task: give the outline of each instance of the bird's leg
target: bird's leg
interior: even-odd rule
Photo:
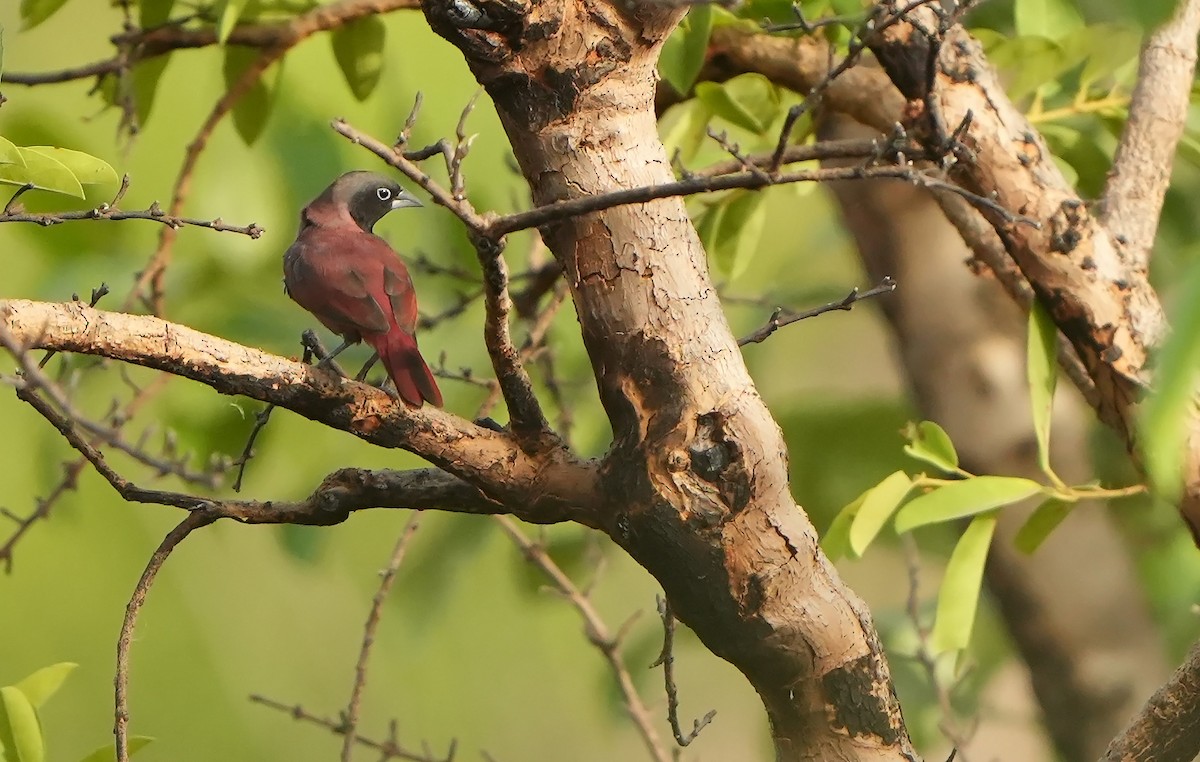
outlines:
[[[372,355],[355,377],[356,381],[362,382],[365,380],[368,373],[379,359],[379,355],[377,352],[372,354]]]
[[[307,352],[312,352],[319,360],[317,368],[329,367],[340,376],[345,377],[346,373],[337,363],[333,362],[334,358],[354,342],[345,341],[331,352],[327,352],[313,330],[306,330],[302,335],[302,344]]]

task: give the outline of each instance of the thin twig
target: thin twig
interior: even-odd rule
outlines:
[[[974,730],[959,728],[951,696],[953,686],[947,686],[939,675],[936,659],[930,647],[930,629],[922,622],[919,593],[920,557],[916,542],[911,535],[906,534],[901,537],[904,547],[908,573],[907,612],[917,636],[918,644],[913,658],[921,665],[936,696],[940,713],[939,728],[953,746],[954,751],[962,762],[967,762],[964,750]],[[951,760],[956,756],[952,751]]]
[[[393,145],[388,145],[358,130],[340,118],[331,123],[335,131],[353,142],[361,145],[378,156],[428,193],[434,202],[448,209],[464,223],[471,235],[481,235],[498,240],[499,236],[488,236],[488,224],[484,217],[475,210],[468,200],[456,198],[452,191],[448,191],[435,181],[421,168],[416,159],[411,158],[404,152]]]
[[[370,652],[374,644],[376,632],[381,618],[383,606],[389,594],[412,537],[418,528],[419,512],[415,512],[409,519],[396,543],[373,600],[364,629],[363,639],[355,669],[355,677],[351,693],[344,716],[344,732],[341,761],[350,762],[357,737],[357,729],[362,695],[366,685]]]
[[[572,604],[583,620],[586,637],[605,657],[616,679],[628,713],[641,735],[648,752],[658,762],[670,762],[671,756],[661,743],[649,712],[638,693],[631,676],[620,654],[623,638],[633,619],[629,620],[614,634],[610,633],[607,626],[591,602],[549,555],[543,546],[532,541],[522,533],[513,519],[507,516],[496,516],[495,520],[531,563],[537,567],[551,582],[556,590]]]
[[[902,166],[832,167],[776,174],[768,177],[745,171],[712,177],[698,176],[659,185],[638,187],[556,202],[529,210],[497,218],[488,225],[482,234],[488,237],[495,237],[561,220],[625,205],[641,203],[667,198],[694,195],[738,188],[757,189],[800,182],[821,182],[883,178],[900,179],[921,187],[954,192],[978,207],[988,209],[1010,223],[1041,227],[1037,220],[1009,211],[990,199],[933,176],[927,171],[906,164]]]
[[[830,312],[842,310],[849,311],[857,302],[894,291],[898,284],[888,275],[879,284],[863,292],[855,288],[840,300],[801,312],[786,314],[783,308],[776,308],[766,323],[754,332],[738,340],[738,345],[743,346],[764,341],[779,329],[796,322]]]
[[[140,462],[155,469],[160,475],[175,474],[186,482],[215,487],[216,474],[207,472],[199,473],[189,470],[184,459],[172,459],[173,452],[166,452],[166,459],[152,455],[137,445],[131,445],[122,438],[118,429],[90,420],[75,410],[65,392],[42,372],[4,324],[0,322],[0,344],[14,356],[21,368],[21,376],[13,381],[18,397],[31,405],[66,435],[69,428],[77,441],[91,450],[96,458],[103,462],[103,456],[90,444],[85,442],[76,429],[85,430],[97,440],[125,453]],[[62,413],[55,411],[38,395],[39,391],[45,394]]]
[[[385,741],[377,741],[360,735],[356,736],[355,744],[375,750],[381,754],[380,761],[398,759],[410,762],[453,762],[458,744],[452,740],[446,755],[440,759],[435,757],[429,752],[420,753],[403,749],[395,739],[393,726],[392,737]],[[258,694],[249,695],[250,701],[287,714],[296,720],[306,722],[320,726],[335,734],[344,733],[343,723],[335,720],[310,713],[299,704],[288,705]]]
[[[770,166],[770,171],[773,175],[779,170],[791,138],[791,133],[799,119],[815,107],[824,93],[837,78],[856,65],[867,45],[865,41],[869,35],[878,35],[890,26],[903,20],[910,11],[922,6],[933,3],[937,0],[915,0],[890,16],[880,18],[874,14],[870,15],[854,33],[847,54],[837,66],[833,67],[825,77],[805,95],[805,99],[800,104],[789,109],[780,133]]]
[[[66,212],[42,213],[20,213],[6,212],[0,215],[0,223],[21,222],[32,223],[47,227],[71,221],[94,220],[120,221],[127,220],[143,220],[154,221],[176,230],[185,226],[201,227],[220,232],[231,232],[245,235],[253,239],[260,238],[266,230],[255,223],[243,226],[226,224],[221,218],[206,220],[168,215],[156,203],[144,210],[138,211],[124,211],[104,205],[91,209]]]
[[[112,58],[56,71],[31,73],[5,71],[0,81],[27,86],[59,83],[118,73],[122,68],[182,49],[196,49],[220,44],[215,27],[209,26],[199,29],[184,28],[178,23],[172,22],[155,28],[122,33],[110,39],[113,44],[131,51],[125,60],[119,55]],[[312,35],[342,27],[368,16],[389,13],[398,10],[419,8],[418,0],[344,0],[337,3],[318,6],[303,14],[278,23],[240,24],[235,27],[224,44],[268,50],[283,45],[293,47]]]
[[[668,718],[675,740],[680,747],[688,746],[695,740],[703,729],[712,722],[716,714],[715,709],[709,711],[701,718],[694,721],[692,730],[685,735],[681,729],[678,713],[679,706],[678,689],[674,677],[674,638],[676,621],[668,600],[660,595],[657,599],[657,608],[663,623],[664,633],[663,647],[659,657],[650,667],[653,668],[661,665],[663,669],[665,688],[667,696]]]
[[[264,73],[291,48],[287,45],[280,45],[266,50],[248,66],[215,105],[189,145],[175,183],[168,216],[178,217],[190,192],[191,181],[198,161],[214,131],[222,120],[245,95],[249,93]],[[163,313],[163,279],[170,260],[177,229],[169,224],[160,234],[159,243],[126,299],[122,309],[127,309],[140,299],[158,316]],[[148,287],[151,293],[144,293]]]
[[[166,536],[152,555],[139,580],[127,605],[118,640],[114,695],[115,699],[114,730],[117,762],[129,762],[128,737],[129,707],[128,698],[130,652],[136,620],[154,579],[173,550],[193,531],[214,522],[218,516],[202,507],[191,512]]]
[[[259,435],[269,421],[272,413],[276,406],[272,403],[268,403],[262,410],[255,414],[255,423],[239,458],[235,461],[238,466],[238,470],[232,488],[235,492],[240,493],[247,464],[253,456],[253,447]]]

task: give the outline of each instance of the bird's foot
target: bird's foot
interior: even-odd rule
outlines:
[[[344,342],[331,352],[327,351],[313,329],[303,331],[301,342],[304,349],[304,355],[303,359],[305,363],[311,363],[312,358],[316,357],[318,361],[316,368],[331,368],[338,376],[347,377],[346,372],[333,359],[352,343]]]

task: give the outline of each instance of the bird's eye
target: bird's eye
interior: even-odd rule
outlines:
[[[376,192],[377,197],[382,201],[389,201],[393,195],[391,190],[385,187],[379,187]]]

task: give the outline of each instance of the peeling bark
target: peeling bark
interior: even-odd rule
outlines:
[[[910,9],[901,0],[888,0],[877,7],[876,14],[901,14],[905,20],[889,25],[866,42],[906,100],[904,123],[925,146],[948,147],[951,134],[956,134],[955,159],[951,174],[963,187],[1026,219],[1012,222],[994,209],[980,209],[1000,236],[1009,253],[1076,352],[1096,388],[1093,404],[1100,419],[1120,436],[1136,462],[1141,462],[1135,422],[1150,381],[1148,362],[1151,351],[1161,344],[1167,329],[1162,307],[1144,269],[1126,260],[1117,235],[1105,227],[1062,176],[1042,138],[1006,96],[976,41],[958,25],[944,26],[930,7]],[[1188,438],[1180,511],[1200,543],[1200,412],[1193,412],[1187,423]]]

